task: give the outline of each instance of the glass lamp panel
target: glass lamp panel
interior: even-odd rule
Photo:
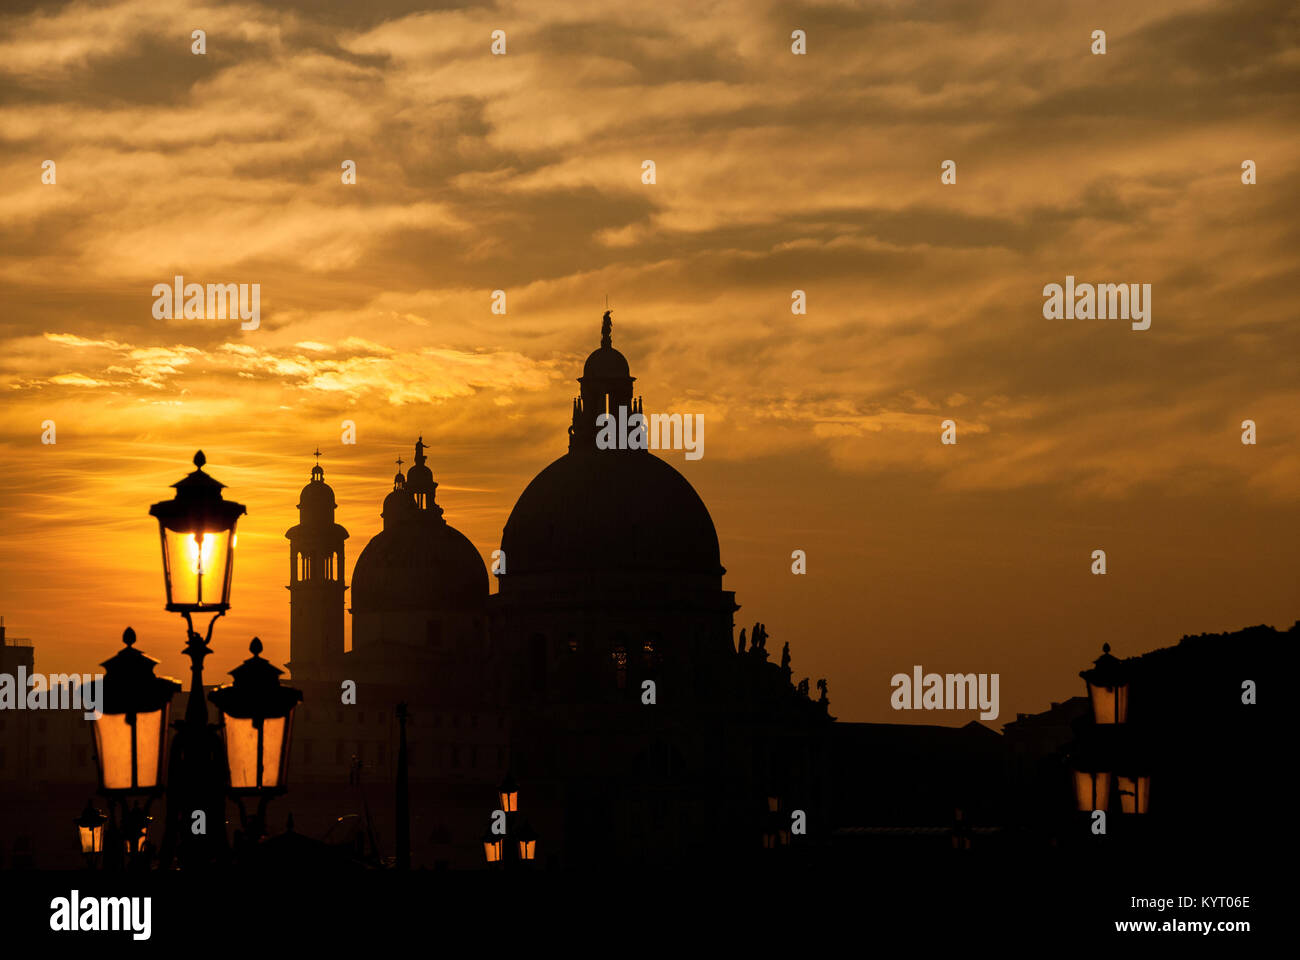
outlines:
[[[1107,687],[1089,684],[1089,688],[1093,706],[1095,723],[1102,724],[1125,723],[1127,718],[1128,692],[1127,684],[1111,687]]]
[[[513,812],[517,812],[518,792],[501,792],[500,797],[503,810],[508,813]]]
[[[1088,812],[1107,809],[1110,784],[1110,774],[1105,772],[1095,773],[1084,771],[1074,771],[1077,808],[1081,811]]]
[[[156,711],[136,714],[135,733],[137,748],[137,786],[141,789],[152,789],[159,785],[161,762],[168,707]]]
[[[234,536],[232,530],[214,531],[180,531],[164,528],[163,533],[165,567],[168,575],[169,603],[179,607],[203,608],[219,606],[228,602],[229,590],[228,576],[231,556],[230,549]]]
[[[1148,812],[1149,802],[1150,776],[1139,776],[1134,778],[1119,776],[1118,781],[1118,787],[1121,797],[1121,806],[1122,812],[1143,814]]]
[[[497,862],[501,859],[501,845],[500,841],[484,841],[484,847],[486,860],[490,863]]]
[[[79,826],[81,849],[83,854],[97,854],[102,852],[102,841],[103,829],[102,825],[94,827]]]
[[[524,860],[532,860],[535,855],[535,841],[528,841],[520,840],[519,847],[520,858]]]
[[[126,714],[103,714],[94,721],[95,740],[100,763],[101,785],[105,790],[150,790],[157,786],[158,782],[167,707],[156,711],[136,714],[134,727],[128,723]],[[132,776],[132,744],[134,740],[135,746],[135,777]]]
[[[94,721],[95,742],[100,765],[101,788],[108,790],[123,790],[132,788],[132,754],[131,745],[134,732],[127,723],[125,714],[103,714]]]
[[[289,722],[289,717],[263,719],[263,772],[261,786],[267,788],[278,788],[283,785],[284,775],[284,762],[287,758],[287,737]]]
[[[258,731],[252,719],[232,717],[228,715],[224,717],[224,733],[227,751],[232,790],[253,790],[258,788],[257,766],[259,754],[258,749]]]

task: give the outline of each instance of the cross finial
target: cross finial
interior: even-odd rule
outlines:
[[[319,460],[322,455],[318,446],[313,455],[316,459],[318,466],[319,464]]]
[[[404,462],[399,456],[396,461],[398,469],[399,473],[401,471],[401,467]]]

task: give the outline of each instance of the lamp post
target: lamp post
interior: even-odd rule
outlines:
[[[183,615],[188,640],[183,653],[191,660],[191,683],[185,716],[172,724],[176,732],[166,759],[167,813],[160,860],[165,869],[178,859],[186,867],[201,866],[227,859],[225,792],[228,787],[239,803],[246,831],[250,825],[241,801],[246,795],[260,798],[253,837],[261,837],[266,802],[285,790],[292,714],[303,693],[278,681],[282,672],[259,657],[263,646],[257,637],[249,644],[253,656],[231,672],[235,682],[212,693],[222,723],[208,723],[202,673],[216,620],[229,610],[237,521],[246,507],[222,497],[222,484],[204,472],[205,457],[200,450],[193,459],[196,469],[174,485],[175,497],[152,505],[149,513],[159,521],[167,610]],[[136,865],[147,866],[152,849],[147,837],[149,802],[163,792],[163,757],[171,698],[182,684],[154,676],[155,661],[134,650],[135,632],[129,628],[123,633],[124,649],[105,662],[103,714],[95,720],[95,740],[101,792],[110,798],[109,828],[105,840],[115,866],[127,847]],[[204,636],[194,629],[193,614],[212,614]],[[145,806],[126,810],[125,797],[145,795]],[[123,805],[120,829],[114,815],[116,801]]]
[[[303,696],[300,690],[281,683],[279,678],[284,672],[260,657],[264,645],[255,636],[248,647],[253,655],[231,671],[233,682],[215,690],[208,696],[219,712],[229,771],[229,789],[239,805],[246,838],[256,843],[264,833],[265,811],[269,800],[287,790],[287,766],[290,749],[293,712]],[[256,818],[250,822],[243,805],[244,797],[257,797],[258,803]]]
[[[191,685],[185,718],[176,722],[170,757],[167,823],[162,854],[164,867],[178,856],[185,865],[199,865],[223,859],[226,853],[224,784],[226,779],[225,751],[215,725],[208,724],[202,676],[203,661],[211,652],[210,644],[214,623],[229,609],[237,522],[247,509],[241,504],[222,498],[223,485],[203,471],[205,457],[200,450],[193,459],[196,469],[174,485],[175,497],[152,505],[149,513],[158,520],[162,551],[167,610],[181,613],[186,622],[187,644],[184,653],[191,660]],[[194,631],[193,614],[212,614],[204,637]]]
[[[1129,701],[1133,671],[1129,664],[1113,656],[1108,642],[1092,667],[1079,673],[1085,681],[1093,714],[1093,726],[1085,732],[1082,745],[1072,751],[1072,765],[1076,806],[1080,811],[1107,810],[1112,782],[1118,795],[1120,812],[1124,814],[1146,814],[1149,808],[1150,778],[1145,749],[1140,748],[1140,730],[1134,731],[1129,721]]]
[[[517,820],[519,787],[512,774],[508,772],[496,791],[501,805],[496,812],[504,814],[504,832],[496,833],[490,825],[481,838],[487,865],[505,867],[509,864],[531,863],[536,857],[537,842],[539,837],[528,821]],[[497,822],[495,812],[493,818],[494,826]],[[514,842],[506,844],[508,838]]]

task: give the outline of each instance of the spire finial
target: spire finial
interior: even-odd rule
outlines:
[[[193,458],[193,462],[197,468],[201,469],[205,465],[206,461],[205,456],[201,450],[198,450]]]
[[[314,452],[314,456],[318,465],[321,455],[318,445],[317,448]]]
[[[396,459],[396,463],[399,473],[401,472],[401,468],[404,462],[400,457]]]
[[[602,333],[600,347],[609,349],[612,345],[612,339],[611,335],[612,327],[611,310],[608,309],[604,312],[602,326]]]

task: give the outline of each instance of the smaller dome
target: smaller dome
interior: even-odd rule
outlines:
[[[630,376],[630,368],[627,360],[622,353],[611,347],[602,346],[591,353],[584,364],[583,377],[604,378],[626,378]]]
[[[389,529],[390,525],[400,522],[401,518],[406,514],[415,512],[415,501],[410,491],[406,489],[405,477],[399,470],[394,479],[394,489],[385,497],[381,511],[385,530]]]
[[[299,509],[323,508],[328,509],[334,509],[336,505],[332,488],[323,482],[315,481],[303,487],[300,493]]]

